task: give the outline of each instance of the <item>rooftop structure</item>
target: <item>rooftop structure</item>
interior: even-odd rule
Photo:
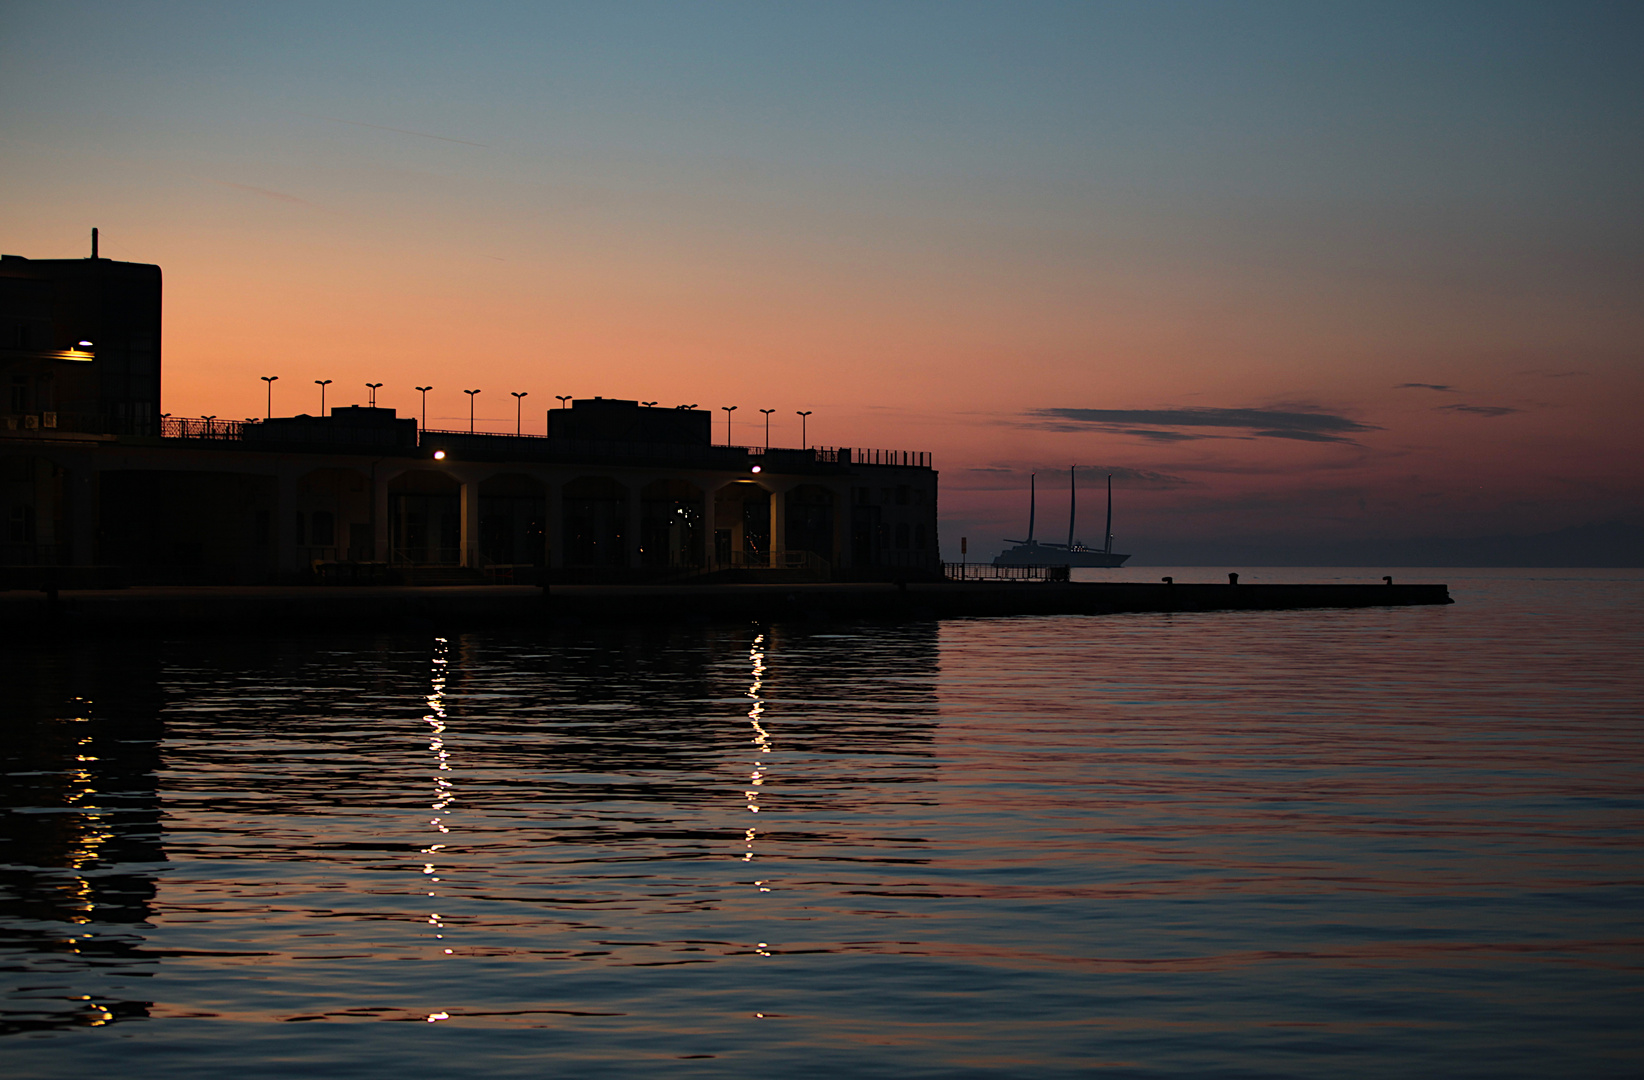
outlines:
[[[5,396],[0,399],[0,427],[136,435],[155,435],[161,411],[161,274],[159,266],[112,261],[95,256],[77,260],[36,260],[13,255],[0,256],[0,380]]]

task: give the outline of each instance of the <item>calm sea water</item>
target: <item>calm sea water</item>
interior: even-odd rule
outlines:
[[[424,636],[104,642],[73,653],[43,644],[6,655],[0,889],[0,1072],[9,1077],[502,1077],[1635,1076],[1644,1058],[1644,571],[1404,571],[1401,580],[1448,580],[1459,603],[1447,608],[965,620],[912,624],[717,626]],[[1244,580],[1329,580],[1353,572],[1268,570]],[[1214,580],[1212,572],[1151,568],[1125,576]]]

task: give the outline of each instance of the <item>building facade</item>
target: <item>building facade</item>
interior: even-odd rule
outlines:
[[[5,527],[0,566],[113,567],[128,582],[293,583],[364,566],[414,580],[419,572],[456,568],[518,580],[667,580],[728,571],[781,572],[819,579],[874,579],[938,574],[937,474],[923,453],[833,447],[790,449],[713,445],[708,410],[651,408],[632,401],[588,398],[551,412],[548,437],[426,431],[389,409],[338,407],[328,414],[238,422],[159,415],[159,268],[79,269],[7,257],[5,266],[18,270],[0,315],[15,347],[0,354],[7,375],[24,394],[0,429],[0,495]]]

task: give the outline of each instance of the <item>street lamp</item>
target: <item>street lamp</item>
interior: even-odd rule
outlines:
[[[801,417],[802,425],[802,449],[808,449],[808,437],[806,429],[807,420],[808,416],[813,412],[807,409],[806,411],[795,411]]]
[[[461,391],[470,396],[470,434],[474,433],[475,428],[474,407],[475,396],[482,391],[478,389]]]
[[[525,396],[528,396],[528,392],[510,392],[516,399],[516,436],[522,435],[522,401]]]
[[[697,404],[683,404],[676,406],[677,409],[682,410],[692,410],[698,408]]]
[[[426,430],[426,393],[434,387],[427,386],[425,387],[414,387],[421,395],[421,425],[422,429]]]
[[[260,377],[267,385],[267,411],[266,418],[271,419],[272,411],[271,400],[272,386],[272,382],[277,380],[279,376],[264,376]]]
[[[641,402],[640,405],[647,407],[654,407],[659,403],[655,401],[650,401],[648,402]]]
[[[572,400],[572,395],[555,395],[556,399],[561,402],[561,408],[566,408],[566,403]]]
[[[760,409],[759,411],[765,414],[765,433],[764,447],[767,453],[770,445],[770,435],[769,430],[770,418],[770,414],[777,410],[771,409]]]
[[[732,445],[731,440],[731,414],[739,407],[735,406],[726,407],[722,406],[721,409],[727,412],[727,446]]]
[[[321,402],[320,415],[322,418],[326,415],[325,404],[325,387],[333,381],[329,379],[323,380],[315,380],[315,383],[321,387]]]
[[[376,390],[384,384],[380,383],[369,383],[365,384],[368,388],[370,392],[369,401],[369,407],[375,408],[376,404],[375,400],[376,394]]]

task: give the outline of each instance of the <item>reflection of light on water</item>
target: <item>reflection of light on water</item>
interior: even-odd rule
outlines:
[[[762,722],[765,706],[762,694],[765,670],[765,634],[758,634],[750,647],[750,684],[745,694],[752,702],[747,715],[752,729],[751,741],[755,748],[755,756],[749,778],[750,787],[744,792],[748,810],[756,814],[760,812],[761,789],[768,773],[767,758],[773,749],[769,734]],[[748,826],[745,830],[743,862],[752,862],[755,856],[756,828]],[[768,879],[756,879],[752,883],[759,893],[767,893],[771,891]],[[757,951],[762,955],[770,955],[765,943],[759,943]]]
[[[451,771],[450,756],[443,739],[446,728],[445,690],[447,683],[448,657],[448,640],[436,637],[434,655],[431,661],[430,692],[424,697],[429,712],[423,717],[429,728],[429,750],[435,761],[430,826],[443,836],[450,833],[446,820],[447,810],[456,797],[454,786],[448,775]],[[436,859],[448,845],[444,843],[431,843],[420,851],[426,858],[422,871],[429,889],[427,896],[433,899],[437,894],[431,887],[442,881]],[[429,912],[426,923],[433,928],[435,941],[443,941],[445,925],[439,912]],[[448,1018],[448,1014],[441,1012],[428,1015],[429,1022]],[[442,955],[452,955],[452,948],[442,948]]]
[[[68,771],[65,798],[66,806],[79,812],[72,818],[74,834],[68,844],[68,869],[74,874],[68,886],[72,893],[71,906],[75,909],[68,917],[68,921],[82,925],[93,922],[95,906],[92,887],[84,872],[100,860],[103,846],[115,836],[106,823],[107,811],[95,802],[98,793],[94,786],[94,775],[87,766],[100,760],[99,756],[92,752],[93,736],[89,733],[76,739],[75,767]],[[90,722],[89,701],[77,698],[82,714],[63,718],[66,723],[85,724]],[[65,942],[73,952],[79,952],[79,942],[94,935],[87,933]]]

